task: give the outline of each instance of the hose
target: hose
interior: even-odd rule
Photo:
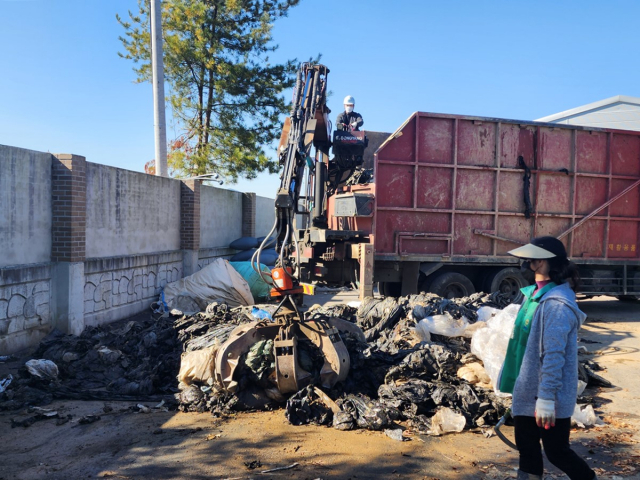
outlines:
[[[299,270],[300,264],[300,254],[298,245],[298,241],[295,233],[296,233],[294,229],[293,230],[293,225],[291,224],[291,228],[293,233],[292,235],[295,247],[296,255],[296,263],[294,271],[295,274],[299,274]],[[290,222],[291,223],[291,219]]]
[[[286,246],[290,231],[290,227],[288,218],[290,214],[291,213],[287,211],[286,215],[287,217],[287,223],[285,235],[282,244],[279,257],[282,266],[285,273],[288,274],[285,267],[284,255],[284,251]]]
[[[277,228],[278,228],[278,232],[276,235],[276,239],[279,234],[280,230],[278,227],[277,209],[276,210],[276,218],[274,222],[273,226],[270,231],[254,254],[252,256],[251,261],[251,265],[255,272],[259,274],[263,281],[268,284],[272,282],[272,273],[263,272],[260,266],[260,256],[265,246],[266,242],[272,238],[271,236]]]
[[[505,414],[498,422],[494,428],[494,431],[499,438],[507,445],[517,451],[518,449],[517,445],[508,439],[500,430],[500,429],[505,423],[511,415],[511,410],[508,408]]]

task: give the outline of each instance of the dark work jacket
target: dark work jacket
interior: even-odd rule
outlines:
[[[363,120],[360,114],[354,111],[350,113],[346,113],[346,111],[344,111],[338,115],[336,122],[336,130],[343,130],[342,124],[346,124],[350,125],[353,121],[357,122],[357,126],[356,126],[355,130],[359,130],[363,124]]]

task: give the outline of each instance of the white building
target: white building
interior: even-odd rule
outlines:
[[[569,110],[537,119],[536,121],[572,125],[590,126],[604,128],[640,131],[640,98],[620,95],[592,103]]]

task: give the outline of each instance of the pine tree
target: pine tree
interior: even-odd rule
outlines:
[[[234,182],[240,175],[250,179],[266,169],[275,174],[278,161],[271,160],[264,150],[279,136],[282,127],[281,116],[289,108],[281,92],[294,84],[297,60],[290,60],[282,64],[270,64],[269,55],[279,47],[272,41],[271,34],[274,21],[287,15],[290,8],[298,4],[300,0],[162,0],[165,81],[168,87],[168,98],[180,135],[169,143],[169,167],[183,176],[217,172]],[[120,39],[126,51],[119,56],[134,61],[138,82],[151,81],[150,0],[139,0],[139,13],[129,12],[130,21],[116,18],[126,31]]]

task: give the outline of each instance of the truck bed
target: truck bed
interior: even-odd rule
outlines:
[[[500,119],[416,112],[375,152],[375,199],[372,228],[376,259],[422,261],[511,262],[505,252],[538,236],[553,235],[562,239],[571,258],[579,263],[638,264],[638,230],[640,223],[640,132],[635,132]],[[530,197],[530,212],[526,212],[525,191]],[[529,186],[525,189],[524,175],[530,175]]]

